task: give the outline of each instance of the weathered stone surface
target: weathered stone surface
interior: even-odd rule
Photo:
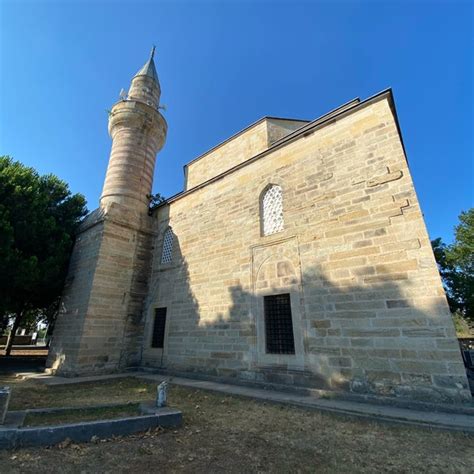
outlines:
[[[402,171],[399,170],[394,172],[388,173],[385,175],[379,176],[374,178],[367,181],[367,186],[371,187],[376,186],[393,181],[400,179],[403,175]]]
[[[167,342],[164,351],[151,349],[145,339],[143,361],[151,366],[162,358],[170,369],[210,373],[217,366],[248,374],[270,369],[296,367],[324,378],[328,386],[334,386],[337,376],[349,382],[360,373],[370,374],[374,382],[364,386],[368,392],[409,394],[408,390],[395,391],[395,386],[410,367],[418,373],[422,366],[428,376],[423,386],[438,397],[439,391],[432,378],[437,372],[454,373],[455,368],[438,363],[444,359],[452,361],[452,353],[438,351],[436,359],[418,351],[436,352],[436,342],[449,338],[442,330],[453,325],[446,313],[446,300],[426,303],[422,299],[439,297],[442,290],[428,238],[400,141],[397,136],[365,134],[362,124],[365,118],[372,124],[378,120],[396,129],[388,101],[380,100],[371,107],[347,116],[330,128],[323,128],[232,172],[216,181],[174,200],[158,210],[157,242],[154,247],[160,252],[164,229],[172,225],[177,237],[175,265],[168,269],[161,268],[157,258],[153,267],[146,333],[150,335],[152,307],[165,306],[171,311]],[[296,355],[266,355],[262,296],[286,292],[291,294]],[[269,238],[260,236],[259,195],[268,183],[278,183],[283,189],[285,229]],[[379,151],[379,168],[375,169],[366,151],[375,145]],[[211,357],[217,343],[221,353],[237,351],[239,358]],[[188,185],[203,178],[193,165],[188,168]],[[397,375],[375,381],[378,371]],[[368,352],[362,357],[351,348],[364,348]],[[232,325],[226,330],[218,329],[223,320]],[[240,341],[236,346],[232,330],[238,330]],[[192,328],[192,336],[183,336],[183,328]],[[353,173],[364,176],[353,185]],[[361,134],[352,135],[355,121]],[[182,357],[183,346],[192,357]],[[420,357],[427,357],[427,363],[420,365]],[[462,371],[462,362],[459,357],[457,367]],[[219,172],[211,166],[205,172]]]
[[[263,119],[190,163],[186,169],[186,191],[164,203],[148,217],[146,195],[150,193],[156,152],[162,144],[167,127],[155,110],[132,100],[115,105],[110,122],[113,145],[100,211],[94,214],[78,236],[51,351],[50,364],[66,373],[106,371],[139,364],[176,371],[293,384],[315,385],[398,396],[458,401],[467,399],[468,394],[448,308],[397,127],[391,94],[386,92],[362,104],[355,103],[331,114],[333,119],[306,124],[297,120]],[[266,295],[290,295],[294,352],[275,354],[267,351],[264,303]],[[275,185],[281,188],[283,230],[263,236],[261,211],[264,191]],[[154,347],[155,309],[167,308],[163,347]],[[168,259],[163,259],[164,235],[172,229],[173,240]],[[160,99],[157,89],[149,100]]]
[[[133,79],[128,100],[116,102],[109,116],[109,131],[113,141],[109,164],[103,190],[99,209],[93,212],[84,222],[77,237],[63,294],[60,313],[55,328],[47,363],[48,367],[64,375],[74,375],[79,373],[111,371],[140,363],[143,332],[143,301],[147,293],[148,277],[152,253],[153,217],[148,215],[148,211],[156,154],[163,145],[167,129],[166,122],[157,109],[161,92],[159,84],[147,76],[136,75]]]
[[[0,387],[0,425],[3,424],[8,410],[9,403],[11,392],[10,388],[8,387]]]
[[[275,142],[308,123],[306,121],[296,120],[288,120],[276,118],[265,117],[251,125],[242,131],[198,157],[190,163],[186,165],[185,173],[186,177],[185,189],[190,189],[201,184],[268,149]],[[321,180],[330,179],[331,176],[325,175]]]

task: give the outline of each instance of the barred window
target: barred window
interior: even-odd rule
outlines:
[[[167,308],[156,308],[155,311],[154,322],[152,335],[152,339],[151,348],[164,348],[164,342],[166,322],[166,318]]]
[[[282,189],[279,185],[271,185],[265,192],[262,198],[261,208],[262,216],[262,232],[264,236],[273,234],[282,231],[284,227],[283,214]]]
[[[264,296],[264,303],[265,332],[266,344],[266,352],[270,354],[295,354],[295,349],[291,310],[290,298],[290,294],[282,294],[278,295]]]
[[[162,251],[161,264],[164,264],[169,263],[172,261],[172,257],[173,245],[174,235],[172,230],[170,226],[166,231],[164,235],[163,246]]]

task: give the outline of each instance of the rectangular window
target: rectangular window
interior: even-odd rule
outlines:
[[[152,337],[152,341],[151,348],[163,348],[164,346],[165,329],[166,323],[166,318],[167,308],[156,308],[155,310],[154,323]]]
[[[281,294],[279,295],[264,296],[264,309],[265,325],[266,347],[266,352],[272,354],[295,354],[294,338],[292,322],[290,298],[290,294]]]

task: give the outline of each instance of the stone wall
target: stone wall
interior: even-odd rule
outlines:
[[[308,123],[307,121],[294,120],[290,120],[274,118],[267,118],[267,128],[268,144],[269,146],[284,137],[296,130],[300,128]]]
[[[210,179],[251,158],[268,149],[271,144],[304,125],[306,121],[281,119],[275,118],[265,117],[235,135],[194,160],[186,166],[186,178],[185,189],[190,189],[205,182]]]
[[[215,375],[433,400],[467,400],[470,396],[453,326],[395,121],[390,93],[385,93],[326,123],[204,187],[177,198],[157,210],[157,235],[149,295],[146,301],[146,323],[142,364]],[[295,342],[295,355],[266,354],[263,321],[263,295],[290,293]],[[259,217],[261,191],[272,182],[283,188],[284,231],[263,238]],[[164,351],[150,347],[155,307],[167,307],[168,314]],[[163,234],[170,225],[175,235],[172,264],[160,264]]]
[[[87,217],[77,236],[69,265],[68,273],[63,290],[59,313],[55,325],[46,366],[54,370],[60,367],[67,371],[71,371],[77,362],[84,320],[88,308],[90,291],[92,286],[104,228],[103,223],[103,215],[97,209]]]
[[[143,334],[142,306],[147,290],[152,238],[151,227],[152,217],[139,218],[120,206],[112,204],[106,214],[97,209],[89,218],[77,238],[61,303],[61,309],[54,331],[47,366],[63,376],[114,371],[138,364],[140,360]]]

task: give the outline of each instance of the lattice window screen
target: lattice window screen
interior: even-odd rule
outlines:
[[[270,235],[282,231],[284,227],[283,214],[282,191],[281,187],[277,185],[272,185],[265,193],[263,197],[262,207],[263,215],[263,235]]]
[[[170,263],[172,260],[173,241],[174,237],[173,232],[171,228],[168,228],[166,232],[165,232],[163,244],[161,263],[163,264]]]

